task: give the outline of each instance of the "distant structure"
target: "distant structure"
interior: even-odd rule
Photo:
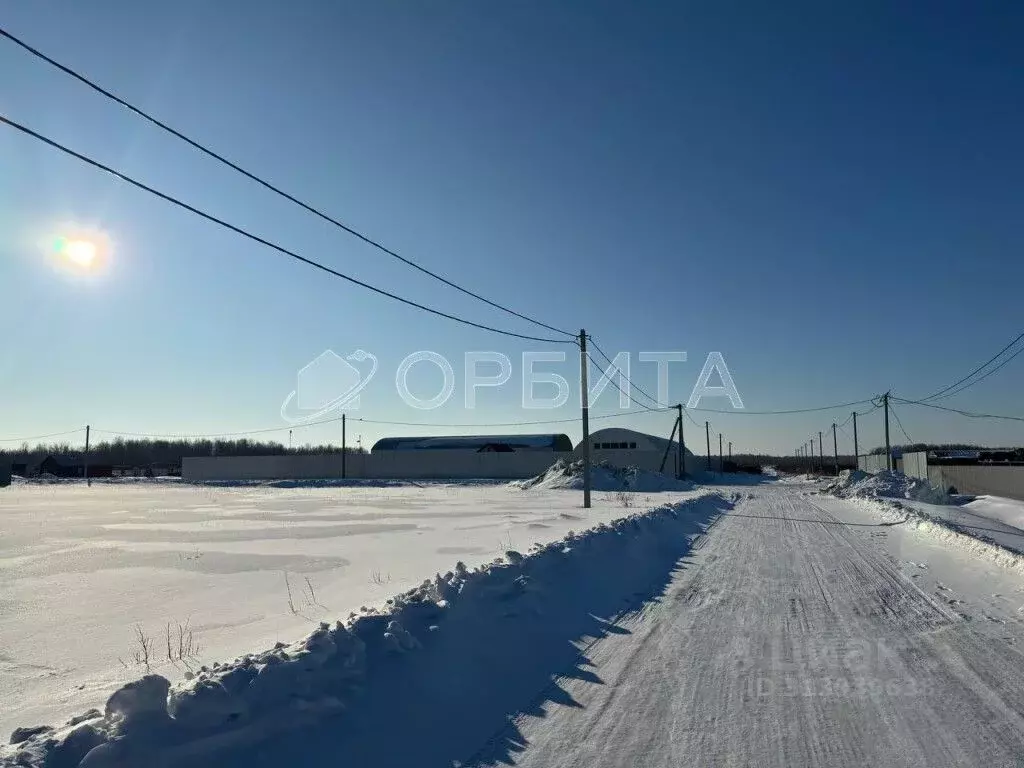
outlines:
[[[573,450],[572,442],[566,434],[534,434],[530,435],[445,436],[409,437],[389,437],[378,440],[371,449],[372,454],[395,451],[441,451],[452,450],[486,452],[568,452]]]
[[[617,466],[638,466],[649,469],[661,469],[661,457],[669,451],[670,457],[665,464],[665,471],[669,473],[674,471],[677,443],[666,438],[629,429],[612,427],[598,430],[590,434],[591,456],[595,462],[604,462]],[[693,454],[688,448],[685,452],[687,471],[691,473],[698,469]],[[582,456],[583,442],[581,441],[573,451],[577,457]]]

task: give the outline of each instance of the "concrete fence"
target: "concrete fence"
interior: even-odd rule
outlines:
[[[897,463],[896,469],[909,477],[928,481],[932,485],[943,490],[954,488],[959,494],[980,495],[993,495],[1020,500],[1024,500],[1024,466],[977,464],[943,464],[929,463],[927,451],[905,453]],[[858,465],[861,470],[873,474],[885,469],[885,455],[858,456]]]
[[[347,455],[344,477],[351,479],[521,479],[539,475],[560,458],[572,460],[580,457],[574,452],[553,452],[529,451],[505,453],[464,450],[398,451]],[[182,478],[190,482],[246,480],[301,479],[342,479],[342,456],[338,454],[322,455],[249,456],[245,457],[187,457],[183,459]],[[649,470],[659,470],[664,455],[662,451],[628,451],[628,456],[615,457],[613,451],[604,451],[594,457],[595,462],[603,460],[614,465],[635,466]],[[666,474],[673,474],[676,451],[671,449],[665,467]],[[687,472],[693,472],[700,469],[691,453],[686,455]]]
[[[858,467],[861,471],[873,474],[887,469],[886,454],[870,454],[868,455],[861,455],[857,457],[858,461]]]
[[[902,472],[909,477],[925,480],[929,479],[929,474],[927,456],[927,452],[921,452],[907,453],[903,454],[902,461]]]
[[[1020,500],[1024,500],[1024,466],[994,465],[940,465],[927,466],[927,478],[931,484],[944,490],[954,487],[959,494],[992,495]]]

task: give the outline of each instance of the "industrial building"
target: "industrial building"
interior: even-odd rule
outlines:
[[[520,479],[540,474],[558,459],[574,460],[583,457],[582,443],[574,446],[565,434],[539,435],[444,436],[428,437],[390,437],[379,440],[369,454],[346,454],[253,456],[185,457],[181,474],[186,481],[302,479]],[[622,467],[633,466],[675,475],[678,445],[666,438],[622,428],[606,428],[590,435],[592,460]],[[701,469],[691,451],[685,451],[686,473],[693,473]]]
[[[503,452],[538,451],[552,452],[557,451],[567,452],[573,449],[571,439],[566,434],[538,434],[534,435],[451,436],[429,437],[389,437],[378,440],[371,449],[372,453],[401,450],[467,450]]]

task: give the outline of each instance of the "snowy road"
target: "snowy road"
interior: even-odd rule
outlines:
[[[630,634],[611,634],[588,650],[590,676],[560,681],[572,704],[547,702],[542,716],[520,716],[513,726],[522,749],[514,763],[527,767],[680,766],[893,766],[1024,765],[1024,658],[1019,651],[1024,635],[1013,603],[1002,616],[992,610],[972,621],[959,602],[942,598],[956,587],[953,572],[933,595],[925,584],[903,571],[900,537],[914,535],[879,523],[862,506],[806,494],[778,484],[760,487],[715,524],[688,566],[680,570],[662,600],[624,626]],[[992,575],[1006,583],[1006,572]]]

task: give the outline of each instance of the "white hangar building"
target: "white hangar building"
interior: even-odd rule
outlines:
[[[668,449],[668,457],[665,461],[664,470],[666,474],[674,474],[678,444],[665,438],[624,428],[604,428],[591,433],[590,438],[592,460],[596,462],[604,461],[614,466],[636,466],[643,469],[657,471],[661,469],[663,459]],[[704,468],[688,448],[685,452],[686,471],[689,475]],[[574,456],[582,457],[583,444],[581,440],[574,450]]]

